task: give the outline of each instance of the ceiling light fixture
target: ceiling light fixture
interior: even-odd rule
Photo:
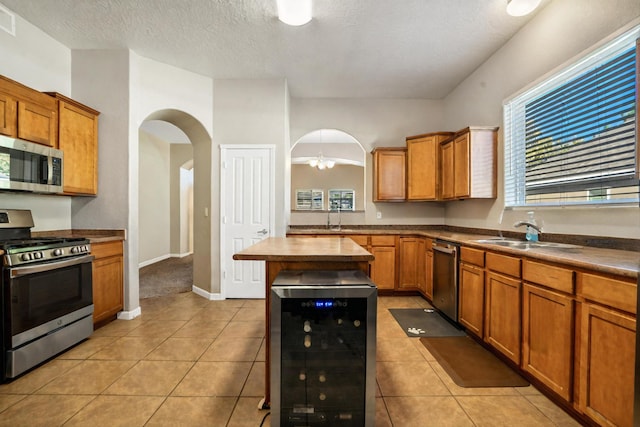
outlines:
[[[542,0],[507,0],[507,13],[512,16],[522,16],[526,15],[530,13],[537,8],[541,1]]]
[[[309,160],[308,163],[311,167],[318,168],[319,170],[330,169],[334,167],[335,165],[335,161],[331,160],[324,159],[321,153],[320,153],[318,157],[314,159]]]
[[[278,18],[286,24],[293,26],[300,26],[309,22],[312,18],[312,0],[277,0]]]

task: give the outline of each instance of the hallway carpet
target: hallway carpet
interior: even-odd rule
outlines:
[[[186,292],[191,292],[193,283],[193,255],[189,255],[181,258],[174,257],[140,268],[139,273],[139,285],[140,299],[150,298]]]

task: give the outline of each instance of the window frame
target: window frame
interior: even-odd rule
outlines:
[[[564,207],[569,206],[640,206],[640,149],[638,140],[640,133],[639,119],[640,53],[640,25],[637,24],[610,37],[567,62],[507,99],[503,103],[504,137],[504,161],[503,176],[504,208]],[[581,201],[560,199],[553,201],[532,202],[527,200],[525,147],[524,136],[525,127],[524,120],[526,104],[555,89],[562,87],[574,79],[578,78],[592,69],[609,61],[635,45],[636,52],[635,119],[635,178],[629,178],[635,193],[630,194],[635,197],[622,200],[592,200],[588,197]]]

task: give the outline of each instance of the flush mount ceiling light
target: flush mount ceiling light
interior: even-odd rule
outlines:
[[[541,1],[542,0],[507,0],[507,13],[512,16],[522,16],[526,15],[530,13],[537,8]]]
[[[277,0],[278,17],[283,23],[293,26],[300,26],[309,22],[312,18],[312,0]]]
[[[318,157],[314,159],[309,160],[308,163],[310,166],[316,168],[316,167],[320,170],[329,169],[333,168],[335,165],[335,161],[326,159],[324,159],[321,153],[320,153]]]

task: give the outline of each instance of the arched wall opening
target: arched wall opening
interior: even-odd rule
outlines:
[[[290,149],[291,169],[291,207],[293,215],[306,217],[313,222],[309,215],[318,214],[323,211],[338,210],[345,212],[355,212],[364,213],[366,202],[366,153],[361,143],[349,133],[336,129],[323,128],[314,130],[305,134]],[[306,200],[310,190],[312,199],[309,204]]]
[[[170,255],[178,255],[193,252],[193,291],[202,290],[208,294],[212,286],[211,233],[211,221],[208,213],[211,205],[211,148],[212,144],[211,137],[202,124],[192,116],[182,111],[168,109],[154,112],[146,117],[139,128],[139,132],[145,132],[145,121],[163,121],[176,127],[186,136],[187,144],[168,144],[169,148],[162,148],[166,157],[163,162],[169,176],[162,178],[162,171],[158,174],[160,180],[165,183],[168,200],[163,201],[170,211],[167,219],[163,220],[168,224],[168,230],[156,229],[156,233],[167,233],[162,237]],[[140,204],[144,203],[145,193],[144,177],[140,176],[139,180],[138,197]],[[139,226],[138,245],[140,259],[144,257],[144,246],[140,240],[144,225],[141,219]],[[145,160],[141,156],[138,162],[142,165]],[[140,206],[141,215],[145,207]],[[142,139],[139,145],[146,144]]]

